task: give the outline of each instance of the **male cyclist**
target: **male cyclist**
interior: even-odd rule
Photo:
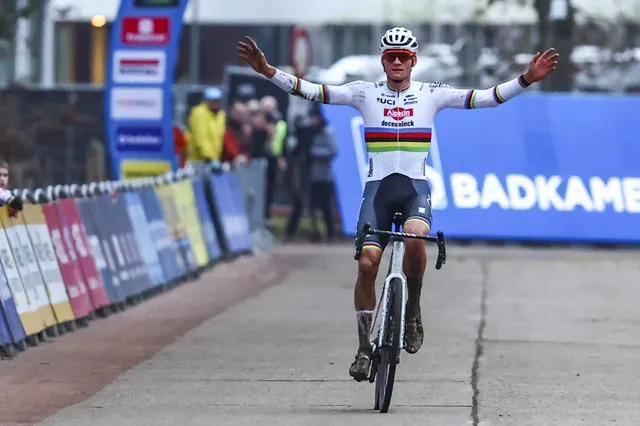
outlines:
[[[283,90],[310,101],[352,106],[362,114],[368,157],[368,178],[365,186],[358,223],[359,230],[366,221],[374,228],[390,230],[393,212],[403,212],[405,232],[427,236],[432,225],[430,188],[425,175],[425,166],[431,139],[431,131],[436,113],[445,108],[469,109],[495,107],[516,96],[533,83],[542,80],[555,69],[559,55],[552,49],[534,55],[525,74],[488,89],[457,89],[442,83],[423,83],[411,80],[411,72],[417,61],[418,41],[411,31],[398,26],[387,31],[381,39],[380,45],[382,66],[387,76],[387,82],[372,82],[356,81],[338,86],[311,83],[277,69],[269,64],[255,42],[249,37],[238,43],[238,55],[257,72],[262,74]],[[348,373],[358,382],[367,379],[371,360],[369,337],[376,302],[375,282],[383,251],[389,239],[367,235],[359,262],[354,297],[359,337],[359,348]],[[421,240],[409,239],[406,243],[404,266],[409,291],[406,311],[405,350],[412,355],[419,350],[423,341],[420,301],[422,282],[427,260],[425,245]]]

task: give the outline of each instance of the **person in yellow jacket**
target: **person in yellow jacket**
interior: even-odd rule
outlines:
[[[202,102],[191,109],[188,120],[189,132],[189,140],[186,151],[186,161],[194,161],[219,162],[222,154],[224,133],[226,129],[226,114],[221,108],[223,95],[221,90],[215,87],[211,87],[204,90]]]

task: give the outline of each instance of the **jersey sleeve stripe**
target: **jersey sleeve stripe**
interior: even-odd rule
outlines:
[[[468,93],[465,100],[465,109],[473,109],[474,107],[474,103],[476,92],[473,88]]]
[[[496,85],[493,90],[493,96],[495,100],[498,104],[501,104],[507,101],[505,100],[500,94],[498,85]]]
[[[301,95],[300,94],[299,92],[300,82],[298,77],[294,77],[294,84],[292,90],[289,91],[290,94],[297,96]]]
[[[322,98],[322,102],[326,104],[329,104],[330,102],[330,98],[329,91],[327,86],[323,84],[322,86],[321,84]]]

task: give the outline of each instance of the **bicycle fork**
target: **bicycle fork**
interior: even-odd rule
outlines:
[[[372,343],[373,352],[375,353],[377,349],[383,346],[386,338],[386,329],[389,311],[391,308],[390,303],[391,291],[391,279],[398,278],[402,284],[401,294],[393,295],[396,297],[400,297],[402,301],[402,309],[400,333],[400,349],[404,348],[405,317],[406,311],[405,295],[407,294],[407,286],[406,279],[403,272],[403,263],[405,248],[403,241],[394,241],[393,246],[390,272],[386,278],[383,287],[380,301],[377,308],[369,335],[373,330],[380,314],[380,326],[378,336]]]

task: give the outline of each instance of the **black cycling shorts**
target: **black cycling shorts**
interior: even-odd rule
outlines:
[[[392,231],[393,216],[397,212],[401,212],[405,223],[409,221],[418,220],[427,224],[430,230],[432,221],[431,198],[430,187],[428,181],[412,179],[403,174],[392,174],[379,181],[371,181],[366,183],[357,226],[359,232],[366,222],[370,223],[372,229]],[[363,247],[372,246],[384,250],[389,240],[388,236],[366,235]]]

